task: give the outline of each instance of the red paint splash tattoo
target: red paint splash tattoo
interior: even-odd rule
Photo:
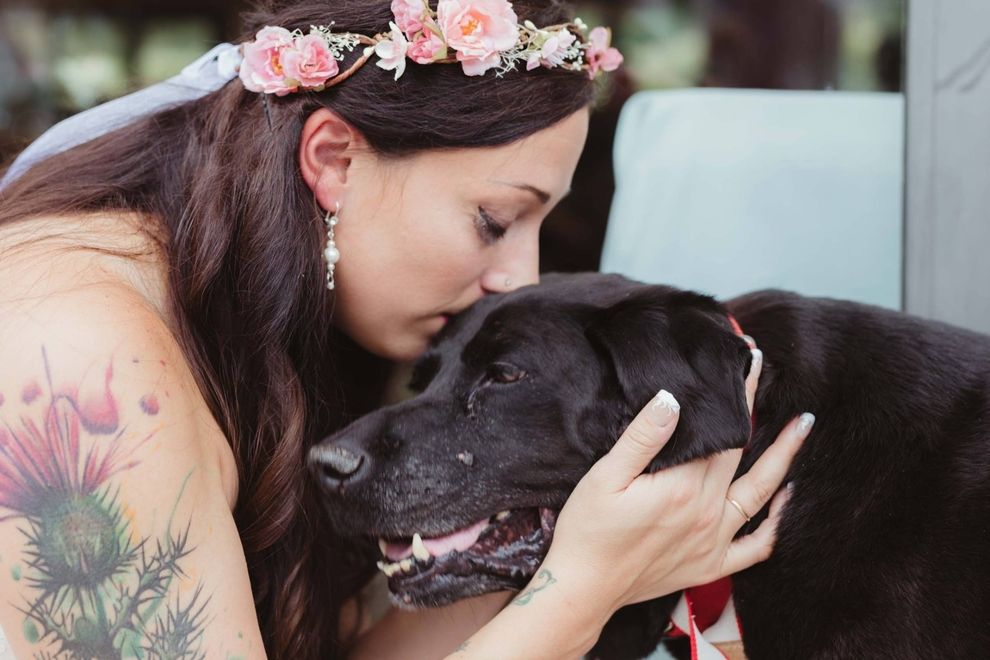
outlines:
[[[25,386],[22,391],[21,396],[23,403],[28,404],[32,403],[41,395],[42,391],[39,385],[36,381],[32,381]]]
[[[102,388],[98,387],[87,389],[85,382],[81,385],[77,404],[81,422],[88,432],[99,434],[111,434],[117,430],[119,423],[118,409],[110,389],[110,385],[113,375],[113,364],[111,360],[104,373]]]
[[[159,403],[155,394],[149,394],[142,397],[139,402],[140,407],[145,414],[152,416],[157,415],[160,409],[159,407]]]
[[[56,389],[56,395],[66,398],[75,408],[83,428],[89,433],[99,435],[110,435],[118,431],[119,421],[118,407],[110,388],[113,375],[113,363],[111,359],[101,377],[86,374],[78,385],[64,385]]]

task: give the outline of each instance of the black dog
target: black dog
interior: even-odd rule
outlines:
[[[310,461],[322,483],[333,522],[343,534],[380,536],[390,588],[398,603],[430,607],[480,593],[525,585],[549,545],[555,516],[575,484],[661,386],[674,393],[683,407],[675,435],[649,468],[655,470],[731,448],[747,446],[740,472],[746,472],[792,417],[811,409],[819,420],[789,472],[796,489],[783,513],[774,557],[734,577],[734,597],[748,658],[970,658],[990,655],[990,337],[858,304],[765,290],[720,305],[711,298],[666,287],[641,285],[615,276],[585,275],[548,277],[543,285],[487,298],[451,322],[417,366],[413,384],[422,394],[364,417],[314,448]],[[607,626],[592,655],[609,658],[643,657],[657,645],[677,595],[621,610]],[[743,390],[751,353],[730,326],[729,311],[766,354],[752,433]],[[740,533],[750,533],[767,516],[765,507]]]

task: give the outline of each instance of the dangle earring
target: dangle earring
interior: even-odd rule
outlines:
[[[334,277],[335,267],[340,259],[340,253],[335,244],[334,228],[338,224],[339,220],[340,203],[336,202],[336,210],[332,213],[328,210],[324,220],[327,230],[327,245],[324,254],[325,260],[327,264],[327,289],[333,291],[335,288],[335,282]]]

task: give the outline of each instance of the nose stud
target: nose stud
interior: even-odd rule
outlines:
[[[505,288],[510,290],[513,286],[513,282],[512,278],[508,277],[505,280]]]

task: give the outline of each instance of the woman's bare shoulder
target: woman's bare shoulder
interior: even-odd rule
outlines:
[[[129,289],[164,318],[165,312],[166,280],[162,244],[155,225],[146,218],[132,214],[92,214],[88,215],[38,217],[0,225],[0,279],[5,285],[0,291],[0,305],[68,295],[85,288],[120,285],[117,290],[122,295]]]
[[[18,656],[53,656],[66,647],[85,657],[122,657],[142,652],[157,656],[222,657],[264,657],[246,564],[231,509],[236,494],[223,465],[233,465],[232,455],[165,320],[131,286],[112,279],[74,286],[61,271],[31,286],[29,297],[0,290],[0,501],[0,551],[5,567],[0,573],[0,627],[21,632],[10,640]]]
[[[44,387],[43,378],[57,379],[78,389],[84,380],[95,380],[94,387],[100,387],[101,373],[106,372],[106,392],[131,401],[127,413],[143,416],[168,404],[187,427],[187,436],[197,438],[196,451],[202,454],[203,465],[215,472],[230,505],[236,500],[236,472],[229,444],[213,418],[165,314],[165,301],[149,286],[135,285],[134,278],[146,282],[156,277],[139,261],[131,267],[104,253],[70,249],[41,240],[18,249],[16,259],[0,261],[0,352],[5,368],[0,376],[0,394],[13,403],[24,398],[25,388]]]

